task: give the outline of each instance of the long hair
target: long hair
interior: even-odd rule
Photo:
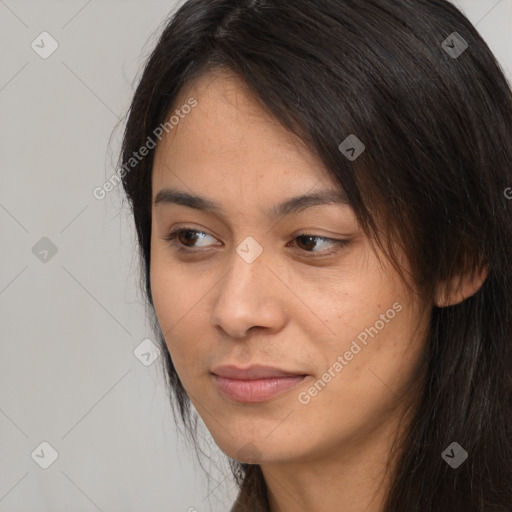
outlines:
[[[384,511],[511,512],[512,506],[512,201],[512,93],[499,63],[470,21],[447,0],[188,0],[170,16],[144,68],[129,111],[120,158],[120,173],[134,219],[141,259],[141,284],[155,333],[161,346],[171,405],[194,438],[190,401],[177,374],[155,315],[149,277],[153,151],[131,168],[133,154],[146,144],[176,105],[177,97],[185,85],[213,70],[236,72],[267,111],[318,155],[332,179],[344,190],[364,232],[376,241],[399,272],[403,271],[394,248],[397,242],[408,259],[417,291],[431,302],[438,285],[487,266],[487,278],[476,294],[451,307],[433,307],[424,355],[425,374],[415,415],[403,439],[401,453],[390,486]],[[259,465],[228,460],[239,488],[238,510],[268,511],[265,482]],[[358,160],[350,160],[339,146],[352,133],[366,145]],[[466,461],[455,469],[442,454],[455,442],[469,455]]]

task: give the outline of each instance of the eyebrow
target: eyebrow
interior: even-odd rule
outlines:
[[[349,205],[348,199],[345,193],[340,191],[326,189],[315,193],[298,196],[290,198],[281,203],[263,211],[263,213],[269,217],[278,217],[292,214],[314,206],[335,204],[338,205]],[[175,204],[184,206],[201,211],[210,212],[222,217],[224,212],[222,206],[218,203],[210,199],[175,189],[166,188],[159,191],[156,196],[154,202],[155,206],[162,204]]]

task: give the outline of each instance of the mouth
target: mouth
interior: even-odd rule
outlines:
[[[297,372],[292,372],[276,368],[256,365],[245,369],[232,366],[224,366],[216,368],[212,373],[213,379],[217,388],[222,395],[237,402],[244,403],[259,403],[267,401],[293,388],[303,381],[308,375]]]

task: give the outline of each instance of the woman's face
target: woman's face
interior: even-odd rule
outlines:
[[[339,191],[315,156],[299,144],[297,139],[269,116],[235,78],[219,74],[206,76],[183,91],[177,106],[179,120],[157,147],[153,172],[153,198],[150,271],[152,293],[158,320],[180,380],[219,447],[230,457],[247,462],[271,462],[333,455],[358,449],[366,442],[391,436],[402,411],[399,401],[413,387],[413,373],[421,359],[429,313],[419,302],[417,295],[409,292],[383,256],[380,264],[350,207],[343,202],[304,201],[301,208],[278,208],[293,197]],[[244,369],[259,364],[294,374],[296,378],[222,380],[211,373],[224,364]],[[218,211],[176,203],[170,191],[201,197],[218,205]],[[165,239],[175,229],[194,230],[176,235],[172,242]],[[182,108],[191,97],[198,101],[194,108]]]

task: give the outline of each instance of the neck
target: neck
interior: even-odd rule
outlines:
[[[358,435],[336,447],[329,445],[322,446],[313,456],[305,456],[291,461],[262,463],[261,468],[267,488],[267,493],[271,512],[383,512],[398,453],[392,450],[399,434],[404,432],[398,428],[401,422],[395,418],[390,418],[387,423],[382,423],[373,431]]]

